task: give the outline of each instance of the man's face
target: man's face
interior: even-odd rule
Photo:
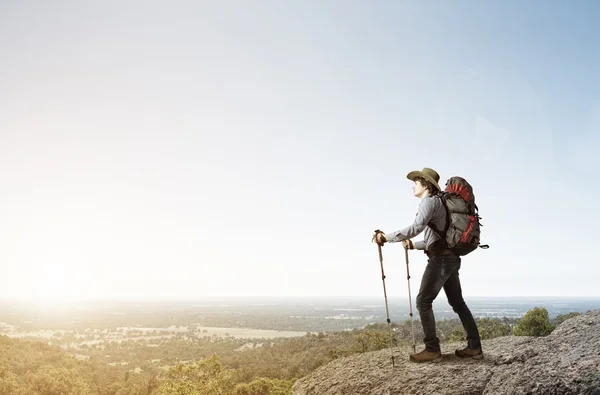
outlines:
[[[422,197],[426,190],[421,184],[420,181],[415,181],[414,183],[413,190],[414,196],[418,197]]]

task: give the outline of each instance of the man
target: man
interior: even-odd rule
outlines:
[[[459,316],[467,337],[468,347],[454,351],[458,357],[479,359],[483,357],[478,329],[475,321],[463,298],[459,276],[459,271],[461,264],[461,258],[448,249],[445,242],[435,231],[445,229],[447,219],[446,210],[440,198],[436,197],[442,190],[438,184],[440,178],[437,172],[430,168],[425,168],[421,171],[413,171],[407,174],[407,179],[414,181],[413,194],[421,200],[414,223],[404,229],[388,234],[377,232],[372,239],[379,244],[399,242],[407,249],[424,250],[428,257],[428,263],[423,274],[419,292],[416,299],[416,303],[425,335],[424,341],[425,349],[418,353],[409,355],[412,362],[436,362],[441,360],[441,352],[439,340],[436,335],[436,325],[432,307],[433,302],[443,287],[450,305]],[[424,231],[424,240],[413,243],[411,239],[418,235]]]

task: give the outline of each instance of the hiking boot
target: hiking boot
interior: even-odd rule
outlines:
[[[418,353],[412,354],[410,356],[410,361],[413,362],[419,363],[426,362],[438,362],[442,360],[442,356],[441,352],[434,352],[424,349],[424,350]]]
[[[467,347],[463,349],[458,349],[455,351],[455,355],[460,358],[464,358],[481,359],[483,358],[483,355],[481,347],[476,349],[472,349],[468,347]]]

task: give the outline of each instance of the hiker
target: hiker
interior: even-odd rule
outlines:
[[[461,257],[448,249],[445,241],[434,230],[445,229],[447,219],[445,207],[440,198],[435,197],[442,191],[438,183],[440,178],[437,172],[430,168],[425,168],[421,171],[412,171],[406,175],[408,179],[414,181],[413,194],[421,200],[414,223],[406,228],[387,234],[380,232],[376,232],[372,239],[378,244],[401,242],[405,249],[413,249],[422,250],[428,255],[428,263],[423,274],[419,291],[416,302],[425,336],[424,341],[426,347],[423,351],[410,355],[410,361],[416,362],[441,361],[441,352],[439,339],[436,335],[436,326],[432,304],[443,287],[449,303],[460,319],[467,336],[467,348],[455,350],[455,355],[462,358],[472,358],[479,359],[483,357],[478,329],[475,321],[463,298],[459,276],[459,271],[461,264]],[[415,242],[410,240],[424,231],[424,240]]]

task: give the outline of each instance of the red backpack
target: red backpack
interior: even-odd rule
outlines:
[[[454,253],[460,256],[466,255],[473,251],[478,247],[484,249],[490,248],[488,245],[480,245],[481,224],[480,222],[481,218],[478,213],[479,209],[475,203],[475,199],[472,186],[462,177],[454,176],[447,180],[445,190],[438,195],[445,207],[447,212],[446,228],[442,231],[438,230],[431,224],[428,225],[446,242],[447,248],[451,249]]]

